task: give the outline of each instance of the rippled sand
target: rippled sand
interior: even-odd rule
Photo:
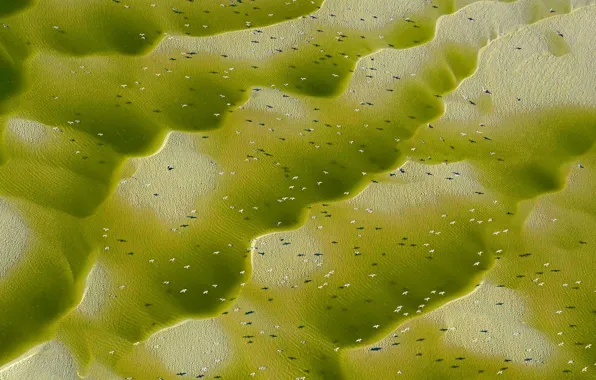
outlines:
[[[168,3],[132,0],[74,2],[8,0],[0,4],[0,252],[0,379],[152,379],[203,378],[322,379],[402,378],[411,379],[472,379],[502,376],[519,379],[590,379],[596,370],[594,315],[596,306],[593,252],[596,118],[593,31],[596,27],[596,8],[591,0],[439,1],[264,0],[211,3],[175,0]]]

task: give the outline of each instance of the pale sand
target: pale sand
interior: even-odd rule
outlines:
[[[310,104],[304,101],[304,98],[296,97],[291,96],[287,98],[282,98],[283,89],[275,89],[266,87],[257,92],[253,91],[250,98],[243,105],[239,106],[240,109],[260,111],[267,114],[270,118],[273,111],[266,106],[274,104],[276,120],[279,121],[286,120],[290,122],[300,122],[302,118],[307,117],[311,112]],[[287,128],[292,128],[289,124]]]
[[[48,138],[52,135],[50,128],[43,124],[36,121],[16,118],[10,118],[6,124],[6,129],[7,139],[13,137],[27,144],[28,146],[42,144],[48,142]]]
[[[166,202],[156,205],[155,198],[152,197],[152,188],[157,186],[165,180],[170,184],[177,179],[167,177],[164,175],[169,174],[165,168],[168,164],[172,164],[177,168],[170,173],[176,172],[179,167],[185,167],[189,161],[179,162],[168,162],[177,157],[186,159],[189,154],[189,150],[192,150],[192,145],[190,145],[182,140],[173,145],[180,149],[174,149],[169,156],[165,155],[158,159],[154,159],[154,157],[158,157],[168,149],[167,146],[156,155],[146,159],[137,159],[138,170],[135,176],[138,180],[136,185],[132,185],[133,179],[129,179],[127,185],[131,186],[120,186],[118,192],[119,196],[129,199],[131,202],[139,207],[152,207],[159,216],[168,220],[177,218],[180,214],[175,212],[172,204]],[[470,94],[477,94],[481,89],[477,86],[484,81],[478,80],[475,85],[471,84],[468,87],[462,86],[462,88],[457,94],[447,98],[449,113],[447,117],[451,117],[457,120],[465,119],[469,117],[467,113],[462,111],[461,114],[457,112],[459,106],[463,111],[465,102],[462,101],[463,95]],[[210,173],[205,181],[193,188],[194,185],[189,185],[182,179],[178,179],[179,185],[191,192],[196,191],[196,194],[187,198],[185,192],[172,189],[180,202],[185,206],[191,205],[197,194],[203,194],[213,187],[213,182],[210,182],[212,177],[214,181],[215,175],[214,173]],[[467,15],[477,17],[476,14],[482,14],[483,11],[488,11],[488,5],[502,8],[496,11],[492,8],[490,9],[491,19],[496,16],[502,16],[502,20],[516,19],[512,18],[512,13],[507,13],[507,10],[511,7],[510,3],[506,6],[501,4],[495,5],[492,3],[478,3],[476,8],[466,8]],[[388,71],[392,70],[393,65],[397,66],[397,62],[405,73],[416,73],[416,68],[420,67],[421,59],[417,52],[408,52],[413,58],[403,60],[394,58],[391,66],[386,67]],[[515,80],[519,81],[520,76],[522,79],[528,75],[528,69],[536,65],[536,60],[540,64],[550,64],[554,57],[543,58],[540,56],[536,58],[532,58],[516,67],[523,67],[517,71],[519,74]],[[452,29],[454,29],[456,25],[462,25],[459,29],[461,34],[461,31],[468,27],[466,26],[461,19],[458,21],[453,21],[454,23],[453,28],[449,24],[450,17],[441,19],[441,29],[439,33],[439,38],[445,31],[447,37],[441,37],[447,40],[451,37],[447,32]],[[161,347],[168,346],[163,350],[172,353],[170,354],[166,354],[166,357],[175,356],[172,360],[174,361],[183,359],[177,357],[179,352],[174,350],[177,349],[182,345],[178,343],[180,342],[170,343],[175,341],[168,338],[163,338],[164,341],[172,342],[165,344],[162,342]],[[585,86],[581,83],[572,83],[564,86],[566,93],[568,89],[574,88],[578,84],[581,91],[573,91],[574,95],[572,94],[570,100],[581,101],[585,95]],[[494,85],[498,92],[509,95],[514,93],[513,88],[507,87],[503,83],[503,87],[496,87],[500,85],[503,78],[499,77],[499,78],[491,80],[490,84]],[[510,331],[501,326],[500,326],[489,316],[482,314],[478,318],[478,323],[482,324],[487,323],[493,323],[495,329],[501,328],[505,332]],[[510,26],[499,26],[489,30],[492,33],[502,33],[508,30],[507,28],[515,28],[520,27],[512,20]],[[209,159],[193,151],[192,152],[193,159],[200,163],[200,165],[208,165],[205,160]],[[225,44],[227,50],[240,53],[244,52],[245,50],[238,48],[231,49],[227,39],[222,39],[222,44]],[[521,322],[521,316],[514,314],[513,316],[503,317],[508,321],[513,321],[519,325]],[[198,174],[203,175],[205,171],[200,171],[194,172],[195,167],[185,169],[185,173],[190,174]],[[534,41],[537,43],[542,43],[542,45],[536,45],[548,53],[549,46],[542,41]],[[449,318],[454,321],[461,317],[461,314],[454,313],[455,316],[443,315],[443,318]],[[523,330],[522,332],[533,339],[539,340],[540,336],[532,335],[533,333]],[[543,99],[537,95],[539,94],[524,93],[524,96],[535,99]],[[463,345],[467,342],[456,339],[448,342],[451,344]],[[521,9],[516,11],[520,16],[519,20],[526,21],[523,19],[525,10]],[[263,241],[269,239],[271,244],[273,244],[277,237],[263,237]],[[576,51],[581,52],[586,50],[586,46],[575,49],[571,46],[572,51]],[[255,52],[255,56],[262,58],[263,52],[259,51]],[[569,64],[565,70],[575,70],[573,64]],[[482,306],[473,305],[479,313],[482,312]],[[534,74],[529,73],[535,77],[531,80],[539,80],[540,78],[535,75],[541,75],[541,73]],[[152,183],[152,187],[151,185],[148,190],[143,187],[145,183]],[[21,378],[27,379],[26,375],[19,377],[10,377],[6,379]],[[496,344],[498,352],[502,348],[500,343]],[[240,46],[246,46],[246,40],[240,42]],[[429,62],[433,57],[430,52],[427,57]],[[507,85],[511,86],[516,83],[512,81],[508,81]],[[501,298],[513,296],[510,294],[505,294],[501,296]],[[465,302],[466,299],[461,299],[454,303],[455,305],[459,302]],[[309,249],[315,247],[312,243],[310,248],[308,245],[303,248]],[[301,249],[292,244],[292,246],[292,250]],[[167,191],[168,188],[172,188],[172,186],[166,186],[163,191]],[[530,2],[520,1],[521,5]],[[527,88],[538,87],[536,86],[524,86]],[[548,350],[545,349],[544,354],[548,354]],[[569,25],[567,25],[565,30],[569,30]],[[303,36],[297,36],[296,41]],[[378,207],[382,208],[386,205],[383,204]],[[60,379],[70,379],[65,376]],[[383,197],[379,197],[378,200],[382,201]],[[249,34],[251,32],[237,32]],[[411,62],[411,66],[408,66],[407,62]],[[181,210],[182,213],[187,212],[187,210]],[[191,325],[193,330],[197,327]],[[362,86],[366,86],[366,83],[362,83]],[[451,189],[456,187],[449,186],[450,190]],[[181,364],[187,363],[182,360]],[[50,366],[59,365],[57,364],[51,364]],[[436,46],[441,46],[438,42]],[[503,62],[498,62],[493,64],[498,64]],[[442,310],[442,308],[436,311],[438,312]],[[502,76],[505,77],[512,73]],[[413,202],[418,201],[414,198]],[[520,83],[519,87],[523,89]],[[33,137],[24,137],[28,139]],[[150,163],[144,163],[145,160]],[[355,200],[355,202],[359,202],[360,200]],[[461,339],[465,340],[462,335]],[[457,40],[461,40],[460,36]],[[204,45],[200,45],[202,49]],[[436,170],[435,166],[432,170]],[[171,199],[175,197],[167,197]],[[448,304],[445,308],[449,308]],[[176,366],[179,364],[176,361]],[[213,50],[218,52],[220,50]],[[405,53],[402,57],[405,57]],[[207,333],[210,331],[204,331]],[[1,378],[3,372],[0,375]],[[553,92],[547,89],[548,91]]]
[[[191,50],[211,54],[224,54],[233,59],[256,60],[267,60],[278,49],[287,49],[304,42],[306,38],[316,36],[315,30],[320,26],[332,27],[348,34],[357,31],[377,31],[379,40],[383,40],[383,34],[408,18],[429,12],[429,7],[427,3],[419,1],[368,0],[355,2],[344,0],[327,0],[319,10],[311,14],[317,19],[306,16],[279,24],[258,28],[263,33],[256,33],[254,29],[240,30],[207,37],[167,36],[155,49],[156,54],[177,51],[182,54]],[[493,1],[462,0],[456,2],[455,7],[460,17],[444,16],[439,19],[438,26],[443,22],[447,23],[435,37],[439,42],[449,40],[456,36],[458,41],[464,42],[465,38],[472,39],[478,34],[478,29],[471,29],[468,22],[462,21],[463,16],[480,16],[478,21],[482,23],[484,15],[490,15],[489,22],[485,27],[495,28],[491,33],[494,37],[504,35],[523,24],[527,24],[551,15],[544,2],[539,0],[522,0],[512,3],[505,3]],[[574,0],[572,7],[574,9],[594,4],[594,0]],[[260,44],[252,44],[250,40],[258,40]],[[234,34],[234,38],[230,38],[230,34]],[[462,34],[462,29],[468,32]]]
[[[557,105],[593,106],[596,93],[593,85],[596,75],[590,68],[593,60],[593,48],[589,39],[580,38],[596,13],[593,7],[575,10],[574,17],[555,16],[537,23],[534,27],[521,29],[489,45],[483,52],[478,69],[473,77],[463,82],[458,89],[444,98],[448,112],[444,115],[443,120],[463,121],[483,117],[486,124],[505,113],[516,112],[533,111]],[[470,109],[467,99],[480,100],[483,96],[483,87],[492,91],[490,111],[484,115]],[[510,54],[515,47],[521,47],[517,54]],[[565,45],[565,52],[560,54],[562,47],[554,43]],[[556,32],[561,32],[563,37],[558,36]]]
[[[311,30],[305,20],[294,20],[287,23],[275,25],[259,29],[267,32],[258,34],[253,30],[242,30],[206,37],[166,36],[154,50],[151,54],[162,55],[182,56],[188,52],[199,52],[205,54],[221,55],[225,53],[230,59],[258,61],[265,61],[270,58],[276,49],[288,49],[304,42],[305,36]],[[250,43],[254,39],[259,39],[259,44]],[[279,37],[275,40],[268,37]]]
[[[275,48],[284,50],[305,43],[307,38],[316,35],[316,30],[321,26],[337,28],[343,28],[345,33],[355,30],[370,31],[375,30],[381,33],[387,28],[399,22],[403,24],[406,17],[421,13],[429,8],[423,2],[410,0],[397,2],[390,0],[367,0],[363,1],[327,0],[320,9],[312,14],[316,19],[306,16],[293,20],[265,27],[257,28],[264,33],[256,33],[254,29],[234,31],[212,36],[204,37],[168,36],[162,40],[155,50],[157,54],[173,51],[184,52],[195,51],[212,54],[226,54],[229,58],[260,61],[265,61],[271,58],[271,54],[276,54]],[[253,44],[250,40],[258,40],[260,44]],[[362,17],[366,21],[359,21]],[[372,18],[376,15],[377,19]]]
[[[321,271],[319,265],[325,261],[324,256],[313,256],[322,251],[315,222],[309,220],[301,228],[291,231],[268,234],[255,240],[254,247],[251,254],[252,258],[253,271],[251,281],[269,285],[277,285],[281,287],[290,287],[300,280]],[[292,243],[288,245],[283,245],[283,241]],[[297,256],[302,253],[305,256]],[[259,252],[265,253],[262,256]]]
[[[53,340],[41,344],[31,349],[13,361],[0,368],[0,380],[78,380],[83,378],[77,373],[77,365],[64,344],[58,341]],[[115,374],[108,369],[95,362],[89,368],[89,375],[84,377],[87,380],[123,380],[123,378]]]
[[[497,98],[501,103],[497,110],[511,110],[517,95],[530,101],[520,103],[515,109],[529,111],[559,104],[586,105],[593,106],[594,92],[594,73],[586,71],[590,64],[590,49],[586,44],[591,42],[573,38],[595,13],[591,10],[578,11],[577,18],[554,17],[542,22],[531,29],[524,29],[490,45],[485,50],[481,59],[481,65],[475,76],[467,80],[453,93],[444,97],[447,109],[444,120],[463,121],[478,117],[472,113],[465,97],[480,96],[483,85],[503,97]],[[464,347],[472,351],[494,356],[503,355],[520,360],[527,354],[526,349],[532,348],[532,357],[539,361],[544,359],[554,351],[545,336],[525,325],[524,303],[514,291],[485,284],[477,292],[454,301],[432,312],[423,318],[465,326],[471,324],[472,328],[461,331],[445,339],[446,344]],[[556,57],[548,50],[552,48],[544,35],[557,30],[564,31],[566,41],[569,35],[571,56]],[[512,38],[527,52],[517,60],[502,60],[513,56],[505,52],[513,46]],[[489,342],[481,341],[474,342],[474,334],[483,328],[498,332]],[[542,213],[540,220],[534,219],[539,215],[533,215],[527,220],[530,226],[541,228],[552,214],[547,216]],[[500,310],[498,316],[491,309],[497,298],[508,306]],[[475,7],[490,6],[486,3],[473,5],[461,12],[475,16]],[[453,18],[442,18],[439,25],[444,28]],[[548,67],[550,71],[536,70],[535,67]],[[387,202],[382,198],[381,206]],[[542,78],[548,74],[548,81]],[[438,39],[444,36],[439,34]],[[535,29],[538,33],[533,35]]]
[[[517,30],[532,21],[528,13],[540,3],[536,0],[521,0],[514,3],[481,2],[472,4],[450,16],[439,19],[437,37],[427,44],[407,50],[384,50],[372,55],[375,59],[374,64],[367,59],[362,59],[358,62],[357,69],[349,84],[349,90],[339,97],[347,100],[375,99],[384,87],[394,81],[391,74],[402,74],[402,81],[417,81],[424,76],[425,67],[433,65],[445,45],[453,41],[480,48],[490,41]],[[347,203],[363,209],[370,208],[379,213],[398,214],[403,208],[421,206],[431,202],[437,202],[441,196],[462,196],[480,190],[491,197],[490,192],[476,181],[476,171],[470,163],[462,162],[445,165],[423,165],[417,162],[408,161],[401,167],[407,172],[393,177],[390,183],[368,187]],[[298,253],[312,253],[317,250],[318,240],[315,224],[307,222],[305,226],[295,231],[277,233],[258,238],[255,244],[258,248],[253,250],[254,280],[270,284],[275,283],[285,286],[293,281],[318,271],[316,265],[323,261],[323,256],[317,261],[297,256]],[[461,109],[469,113],[469,107],[459,103],[449,103],[446,119]],[[373,83],[365,77],[369,67],[375,67],[382,75],[376,75]],[[452,176],[454,170],[463,174],[452,181],[434,179]],[[475,17],[475,28],[470,28],[467,17]],[[291,241],[291,245],[281,247],[281,237]],[[300,109],[307,109],[302,104],[309,100],[298,99]],[[258,265],[260,261],[273,263],[265,266]],[[274,92],[266,89],[260,93],[266,94]],[[427,171],[432,172],[434,177],[426,176]],[[259,256],[258,251],[266,252],[265,256]],[[446,95],[449,100],[454,95]]]
[[[444,48],[456,44],[477,49],[482,49],[480,61],[482,65],[500,69],[496,70],[497,78],[492,78],[493,70],[488,71],[484,74],[476,72],[473,78],[464,81],[457,90],[443,98],[450,113],[454,113],[454,107],[459,106],[457,115],[459,120],[468,118],[473,115],[464,96],[477,98],[482,92],[482,86],[494,85],[491,90],[507,83],[517,83],[518,87],[522,87],[527,83],[537,83],[536,81],[528,82],[525,78],[521,83],[519,78],[511,79],[513,73],[506,68],[512,64],[503,61],[492,62],[493,54],[508,60],[513,56],[506,50],[511,50],[510,34],[522,36],[526,56],[532,54],[539,55],[547,49],[533,42],[541,38],[533,36],[536,28],[524,28],[529,24],[538,20],[531,15],[534,8],[543,6],[542,0],[521,0],[511,3],[483,1],[472,4],[451,15],[442,17],[437,21],[437,32],[435,38],[426,44],[409,49],[399,50],[386,49],[374,54],[375,60],[374,64],[365,58],[360,60],[355,75],[365,75],[358,71],[373,66],[377,69],[374,84],[380,88],[393,82],[392,75],[400,75],[402,80],[419,80],[428,85],[433,84],[428,79],[428,68],[435,70],[445,61],[443,54]],[[552,25],[557,19],[572,25],[577,22],[573,19],[556,17],[557,13],[549,13],[547,8],[540,18],[553,17],[548,21],[542,23],[538,30],[549,30],[555,33],[556,25]],[[350,87],[357,93],[366,92],[371,82],[351,80]],[[589,49],[579,45],[576,49],[580,55],[589,56]],[[503,88],[499,93],[515,99],[514,91]],[[533,77],[543,75],[543,70],[534,70]],[[537,86],[525,86],[530,91],[536,91]],[[536,64],[528,62],[528,69],[536,68]],[[566,25],[566,34],[574,34],[570,31]],[[383,96],[382,92],[376,91],[377,96]],[[582,26],[576,25],[574,30],[579,30]],[[578,8],[588,4],[578,4]],[[506,54],[498,54],[495,50],[499,51]],[[586,71],[586,65],[580,71]],[[591,0],[589,5],[596,3]],[[583,19],[582,24],[588,24]],[[588,81],[582,87],[588,86]],[[470,22],[469,17],[475,19]]]
[[[214,373],[225,368],[227,361],[233,353],[233,349],[228,342],[227,337],[219,322],[213,318],[204,320],[188,320],[154,334],[143,343],[148,350],[167,368],[171,370],[172,374],[179,372]],[[31,379],[56,380],[76,380],[80,378],[77,373],[77,366],[63,343],[56,341],[49,341],[33,348],[18,358],[0,368],[0,380],[26,380]],[[116,375],[108,369],[94,362],[88,370],[89,375],[84,379],[93,380],[122,380],[121,376]]]
[[[393,27],[399,23],[403,23],[405,18],[410,17],[414,17],[429,11],[428,3],[421,1],[366,0],[358,1],[334,0],[327,0],[319,11],[315,12],[314,15],[327,23],[336,27],[347,28],[346,33],[350,30],[378,30],[379,32],[388,27]],[[477,0],[465,0],[458,3],[469,3]]]
[[[408,225],[408,217],[416,217],[416,223],[421,223],[421,217],[415,210],[430,205],[437,205],[452,199],[470,199],[474,191],[483,191],[487,197],[483,200],[474,200],[473,207],[487,206],[490,210],[495,204],[490,192],[476,182],[474,170],[468,162],[460,162],[447,165],[428,165],[408,160],[402,167],[407,171],[403,174],[398,173],[396,177],[390,177],[386,174],[381,182],[367,187],[352,199],[328,203],[334,215],[333,226],[326,226],[327,222],[311,214],[305,223],[296,230],[269,234],[254,240],[252,254],[253,271],[251,281],[255,284],[266,285],[270,287],[288,288],[293,286],[300,287],[305,279],[317,279],[323,282],[328,280],[324,276],[331,270],[341,272],[342,258],[333,254],[326,256],[326,247],[333,236],[341,236],[339,225],[351,229],[351,219],[357,222],[377,217],[391,218],[391,228]],[[434,214],[424,214],[424,220],[428,225],[428,230],[441,230],[446,234],[452,233],[452,228],[460,228],[459,224],[455,226],[445,225],[449,220],[442,217],[442,211],[438,211]],[[450,182],[444,178],[451,175],[454,170],[462,174]],[[426,171],[432,171],[434,176],[427,176]],[[430,242],[437,236],[429,235]],[[347,210],[351,210],[350,214],[343,214]],[[352,280],[352,285],[356,286],[356,280]],[[468,222],[464,215],[462,222]],[[314,253],[324,253],[315,257]],[[470,217],[478,215],[470,213]],[[461,214],[457,219],[462,219]]]
[[[0,369],[0,380],[27,380],[31,379],[56,380],[74,380],[78,379],[76,364],[70,355],[65,345],[56,341],[51,341],[37,346],[32,349],[17,359]]]
[[[369,368],[376,368],[381,373],[402,374],[413,378],[429,372],[437,373],[434,362],[439,357],[453,361],[454,356],[465,352],[469,353],[465,364],[476,364],[477,368],[497,367],[502,366],[503,358],[511,359],[515,363],[525,363],[521,370],[526,366],[535,367],[528,373],[528,378],[541,378],[545,373],[537,372],[537,368],[548,369],[546,362],[555,354],[556,349],[544,334],[532,328],[526,321],[531,315],[520,295],[509,289],[498,287],[489,281],[485,281],[471,293],[450,302],[421,317],[406,322],[396,327],[395,331],[374,344],[347,350],[343,357],[346,369],[354,370],[356,374],[366,372],[366,368],[351,363],[366,360],[369,364]],[[413,353],[420,350],[431,357],[426,359],[413,360]],[[374,347],[383,348],[379,353],[370,350]],[[401,342],[400,347],[393,347],[392,342]],[[424,344],[416,340],[421,337],[426,338]],[[528,357],[532,358],[532,362],[523,362]],[[499,302],[504,302],[500,307],[495,305]],[[438,331],[444,327],[448,331]]]
[[[217,167],[208,156],[200,153],[196,150],[194,141],[199,136],[192,134],[171,132],[160,150],[151,156],[131,159],[127,164],[125,171],[134,171],[134,174],[127,178],[122,179],[114,195],[137,208],[153,210],[158,217],[165,222],[176,222],[191,212],[198,198],[209,193],[215,189],[217,181]],[[161,195],[153,196],[154,192]],[[169,165],[174,169],[168,170]]]
[[[24,257],[26,250],[30,243],[30,233],[29,228],[17,209],[13,204],[13,201],[8,198],[0,197],[0,248],[0,278],[1,279],[9,272],[11,268],[21,261]]]
[[[276,54],[275,49],[285,50],[303,43],[308,38],[318,37],[314,31],[320,27],[330,27],[349,34],[356,31],[377,31],[379,40],[384,38],[383,34],[393,28],[399,23],[403,24],[406,18],[413,17],[428,11],[428,4],[418,1],[371,0],[355,2],[343,0],[328,0],[323,4],[322,8],[313,14],[317,19],[306,17],[258,29],[263,33],[256,33],[254,29],[240,30],[212,36],[198,38],[182,36],[168,36],[155,48],[155,54],[170,53],[175,50],[180,54],[191,51],[220,55],[225,54],[232,59],[262,61],[270,59],[272,54]],[[487,1],[464,0],[456,2],[457,12],[453,15],[447,15],[440,18],[437,24],[439,31],[432,42],[412,49],[429,50],[448,41],[456,41],[464,43],[476,40],[479,34],[488,32],[491,39],[507,34],[523,25],[551,15],[540,0],[520,0],[514,3],[506,3]],[[479,17],[476,24],[482,24],[472,29],[464,16],[483,16],[489,14],[489,19]],[[406,61],[414,59],[419,64],[423,56],[418,52],[413,55],[408,51]],[[574,9],[593,4],[594,0],[581,0],[576,2]],[[393,62],[393,68],[403,69],[409,64],[400,59],[398,65]],[[258,40],[260,44],[252,44],[251,40]],[[541,11],[536,15],[536,8]],[[235,38],[229,38],[231,33]],[[414,69],[420,68],[415,64]]]
[[[203,320],[188,320],[160,331],[152,335],[143,343],[147,349],[159,359],[163,365],[174,373],[180,372],[199,373],[213,373],[225,367],[227,361],[233,354],[234,349],[229,343],[225,332],[217,319],[205,319]]]
[[[430,203],[440,203],[442,197],[468,197],[475,191],[480,191],[489,194],[490,192],[477,182],[475,176],[475,169],[468,162],[458,162],[449,164],[427,165],[412,161],[406,161],[401,167],[406,173],[395,171],[396,175],[389,181],[373,186],[369,186],[355,197],[347,201],[352,206],[362,208],[369,208],[376,212],[391,214],[399,214],[401,210],[413,207],[421,207]],[[455,176],[452,172],[459,172],[461,176]],[[454,180],[446,180],[445,177],[452,177]],[[434,175],[429,177],[426,172],[430,172]]]
[[[469,295],[447,304],[423,317],[447,328],[455,327],[455,331],[451,331],[444,335],[443,343],[449,347],[461,347],[471,352],[497,358],[505,357],[521,363],[527,357],[533,357],[532,365],[543,363],[553,353],[555,348],[546,336],[525,323],[528,315],[524,301],[514,290],[497,286],[487,281]],[[505,302],[500,306],[494,306],[499,302]],[[483,333],[479,330],[488,330],[488,333]]]
[[[87,318],[94,319],[101,318],[101,312],[105,305],[110,293],[110,289],[113,285],[109,277],[109,272],[98,262],[92,268],[86,279],[86,285],[82,299],[75,310]]]

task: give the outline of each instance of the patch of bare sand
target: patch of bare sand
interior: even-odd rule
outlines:
[[[215,163],[207,156],[197,151],[194,140],[197,135],[175,132],[169,134],[161,149],[156,153],[148,157],[130,159],[124,171],[135,171],[130,177],[122,179],[116,191],[115,197],[119,197],[136,208],[149,209],[153,210],[158,217],[165,222],[174,222],[188,214],[196,203],[197,198],[215,189],[218,174]]]
[[[356,196],[347,202],[351,205],[362,208],[368,208],[376,212],[391,214],[399,214],[404,208],[413,207],[421,207],[432,202],[438,202],[447,197],[463,197],[468,196],[475,191],[487,191],[476,181],[474,168],[468,162],[457,162],[449,164],[428,165],[413,161],[406,161],[401,167],[404,173],[395,171],[396,175],[391,181],[374,186],[369,186]],[[449,176],[454,180],[445,180]],[[459,174],[454,176],[453,171]],[[432,172],[432,176],[426,174]]]
[[[30,231],[24,220],[8,198],[0,198],[0,279],[6,275],[14,265],[23,259],[24,253],[28,246]]]
[[[106,301],[110,294],[109,290],[112,285],[112,283],[109,278],[109,272],[103,267],[101,263],[96,263],[91,270],[86,280],[86,285],[82,300],[75,310],[88,318],[99,318]]]
[[[444,335],[444,345],[462,347],[471,352],[494,357],[504,357],[517,362],[523,362],[526,357],[533,357],[531,364],[537,365],[544,362],[553,352],[554,348],[544,334],[526,324],[526,308],[523,300],[518,296],[514,290],[503,287],[499,287],[487,281],[477,288],[473,293],[445,305],[424,317],[442,326],[455,329]]]
[[[80,379],[76,371],[76,364],[70,355],[68,350],[64,344],[56,341],[52,341],[36,346],[20,357],[9,363],[0,369],[0,380],[25,380],[32,379],[55,380],[76,380]]]
[[[251,281],[267,284],[276,284],[281,287],[291,286],[300,280],[320,270],[320,265],[324,260],[324,256],[313,256],[321,251],[321,244],[316,232],[316,224],[307,222],[304,226],[296,230],[269,234],[256,239],[252,250],[253,270]],[[282,244],[287,241],[291,244]]]
[[[233,348],[228,344],[227,337],[219,322],[213,318],[203,320],[188,320],[155,333],[144,342],[147,349],[159,359],[164,366],[174,372],[183,372],[202,373],[223,367]]]
[[[50,128],[36,121],[17,118],[12,118],[7,121],[6,128],[6,133],[15,137],[29,145],[43,144],[47,141],[48,137],[52,135]]]

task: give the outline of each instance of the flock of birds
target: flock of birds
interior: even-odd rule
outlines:
[[[17,265],[0,283],[0,298],[23,297],[12,313],[0,317],[0,336],[9,337],[0,355],[6,364],[46,338],[64,342],[78,366],[78,376],[93,378],[95,363],[123,379],[224,378],[311,379],[359,378],[466,379],[498,376],[533,379],[589,378],[596,371],[595,338],[596,301],[590,236],[595,208],[586,195],[593,184],[590,174],[595,162],[592,110],[568,116],[578,137],[569,148],[556,132],[569,127],[557,119],[566,108],[539,110],[528,120],[525,104],[537,102],[515,92],[499,92],[507,84],[482,82],[481,72],[497,75],[499,67],[480,66],[477,55],[490,43],[504,48],[493,54],[514,58],[532,49],[495,27],[491,16],[448,0],[387,5],[389,14],[377,12],[379,5],[342,0],[229,1],[207,5],[191,0],[162,4],[138,0],[117,0],[46,10],[54,1],[0,7],[1,70],[9,77],[0,88],[2,118],[34,119],[51,131],[42,144],[24,144],[7,133],[0,157],[0,195],[17,203],[33,233],[47,238],[47,248],[24,253],[33,264]],[[159,159],[175,133],[185,135],[197,152],[208,157],[204,178],[194,178],[184,171],[200,162],[183,153],[168,163]],[[29,269],[43,255],[56,259],[57,273],[70,273],[60,286],[44,288],[45,280],[32,279],[27,287],[12,289],[12,278],[30,279]],[[541,10],[526,24],[570,12],[570,5],[543,0],[521,0],[513,4],[477,5]],[[188,319],[212,320],[225,334],[208,333],[192,342],[174,334],[178,323]],[[448,311],[491,287],[513,291],[464,314]],[[39,314],[27,329],[12,329],[39,298],[62,305]],[[86,276],[95,264],[108,272],[106,288],[96,295],[84,290]],[[434,23],[458,19],[460,44],[442,38]],[[129,165],[132,160],[158,160],[159,173],[152,181]],[[192,191],[188,184],[202,181],[210,189],[184,206],[175,194]],[[501,323],[484,324],[486,314],[524,325],[511,334]],[[113,16],[119,30],[111,31],[92,13],[101,11]],[[177,339],[178,350],[163,353],[157,340]],[[551,26],[557,38],[568,40],[571,27]],[[513,293],[523,300],[524,309],[508,308]],[[102,305],[98,314],[85,311],[91,299]],[[556,170],[546,174],[538,162],[556,163]],[[588,20],[595,15],[593,6],[583,3]],[[13,368],[6,366],[0,373],[9,380]],[[153,206],[170,212],[166,222]],[[88,25],[72,15],[89,16]]]

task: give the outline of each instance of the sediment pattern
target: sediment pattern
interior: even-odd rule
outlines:
[[[596,370],[596,286],[593,232],[596,227],[596,204],[590,194],[596,183],[596,74],[592,68],[596,53],[591,40],[596,26],[596,8],[591,0],[454,1],[252,0],[213,2],[172,0],[4,1],[0,5],[0,213],[2,250],[0,260],[0,379],[175,379],[179,378],[270,379],[476,379],[502,375],[514,379],[592,379]]]

